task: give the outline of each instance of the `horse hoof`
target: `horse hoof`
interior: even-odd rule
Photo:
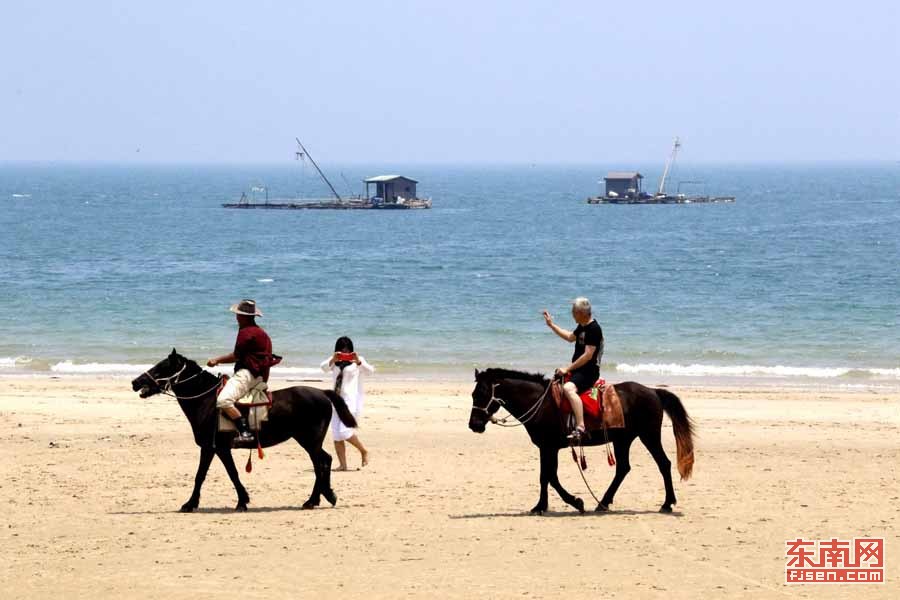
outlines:
[[[673,510],[671,505],[663,505],[658,512],[668,514],[673,512]]]
[[[536,515],[543,515],[545,511],[546,513],[547,508],[546,506],[538,505],[537,505],[531,509],[529,513]]]
[[[182,513],[191,513],[197,510],[198,506],[196,504],[190,503],[185,503],[185,504],[181,506],[180,511]]]
[[[311,501],[306,501],[301,507],[302,510],[311,510],[315,508],[316,508],[317,504]]]
[[[573,506],[577,509],[580,514],[584,514],[585,512],[584,501],[580,498],[576,498],[574,504],[573,502]]]
[[[609,505],[607,504],[603,504],[602,502],[597,505],[595,512],[609,512]]]
[[[324,491],[323,495],[327,501],[331,504],[332,507],[336,505],[337,497],[333,490],[329,490],[325,492]]]
[[[248,508],[246,504],[240,503],[235,507],[235,512],[247,512]]]

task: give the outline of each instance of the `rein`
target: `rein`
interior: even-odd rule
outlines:
[[[598,505],[602,504],[593,491],[585,476],[584,471],[587,465],[584,455],[584,448],[583,444],[579,443],[579,446],[581,454],[581,460],[578,459],[575,453],[574,445],[569,446],[572,450],[572,454],[582,479],[587,489]]]
[[[160,393],[181,400],[191,400],[200,398],[205,396],[217,389],[221,382],[221,375],[217,376],[216,383],[213,387],[200,394],[192,396],[181,396],[175,393],[174,389],[175,385],[185,383],[197,377],[206,372],[198,366],[199,371],[183,380],[179,379],[180,375],[184,372],[188,365],[186,362],[175,374],[167,377],[155,378],[147,371],[144,372],[154,383],[160,390]],[[160,382],[164,382],[161,386]]]
[[[532,420],[538,415],[549,392],[552,385],[552,380],[547,386],[543,393],[532,406],[527,409],[521,416],[515,417],[510,410],[506,402],[501,398],[496,396],[496,389],[500,384],[492,382],[491,397],[485,407],[473,407],[486,413],[489,417],[491,423],[507,428],[522,426]],[[509,413],[506,417],[499,419],[490,414],[489,410],[495,402]],[[517,419],[517,423],[508,424],[507,421],[511,418]]]

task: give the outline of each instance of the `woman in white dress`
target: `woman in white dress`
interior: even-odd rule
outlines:
[[[335,392],[339,393],[345,401],[350,411],[359,422],[362,413],[364,396],[362,381],[363,376],[374,373],[375,368],[354,351],[352,340],[344,335],[336,341],[334,354],[320,364],[323,370],[331,373]],[[347,467],[345,442],[348,442],[360,451],[362,467],[368,464],[368,452],[358,436],[355,429],[348,427],[342,423],[335,413],[332,414],[331,426],[335,449],[339,462],[338,471],[346,471]]]

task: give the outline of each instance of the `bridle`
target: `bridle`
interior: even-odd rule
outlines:
[[[473,410],[478,410],[484,412],[492,423],[504,427],[515,427],[522,426],[534,419],[541,411],[545,399],[552,385],[552,380],[547,386],[543,393],[532,406],[527,409],[521,416],[515,417],[509,409],[506,401],[496,395],[496,388],[501,384],[497,383],[491,383],[491,397],[485,407],[473,406]],[[491,407],[495,402],[499,407],[503,407],[509,414],[504,417],[499,419],[490,412]],[[508,424],[507,421],[511,418],[517,419],[516,423]]]
[[[200,398],[217,389],[221,382],[221,376],[217,376],[216,384],[208,390],[200,394],[192,396],[180,396],[176,394],[174,389],[175,385],[186,383],[206,372],[198,366],[198,372],[182,380],[180,377],[187,367],[189,362],[185,362],[181,368],[171,376],[155,378],[148,370],[143,373],[153,382],[163,395],[173,397],[179,400],[190,400]]]

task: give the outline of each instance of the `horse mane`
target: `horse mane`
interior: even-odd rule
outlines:
[[[187,367],[194,366],[200,371],[212,375],[216,375],[208,371],[199,363],[181,354],[176,352],[175,355],[181,359]]]
[[[479,378],[484,377],[491,379],[502,379],[500,378],[523,380],[540,384],[546,386],[549,382],[545,375],[536,373],[531,373],[501,368],[489,368],[479,373]]]

